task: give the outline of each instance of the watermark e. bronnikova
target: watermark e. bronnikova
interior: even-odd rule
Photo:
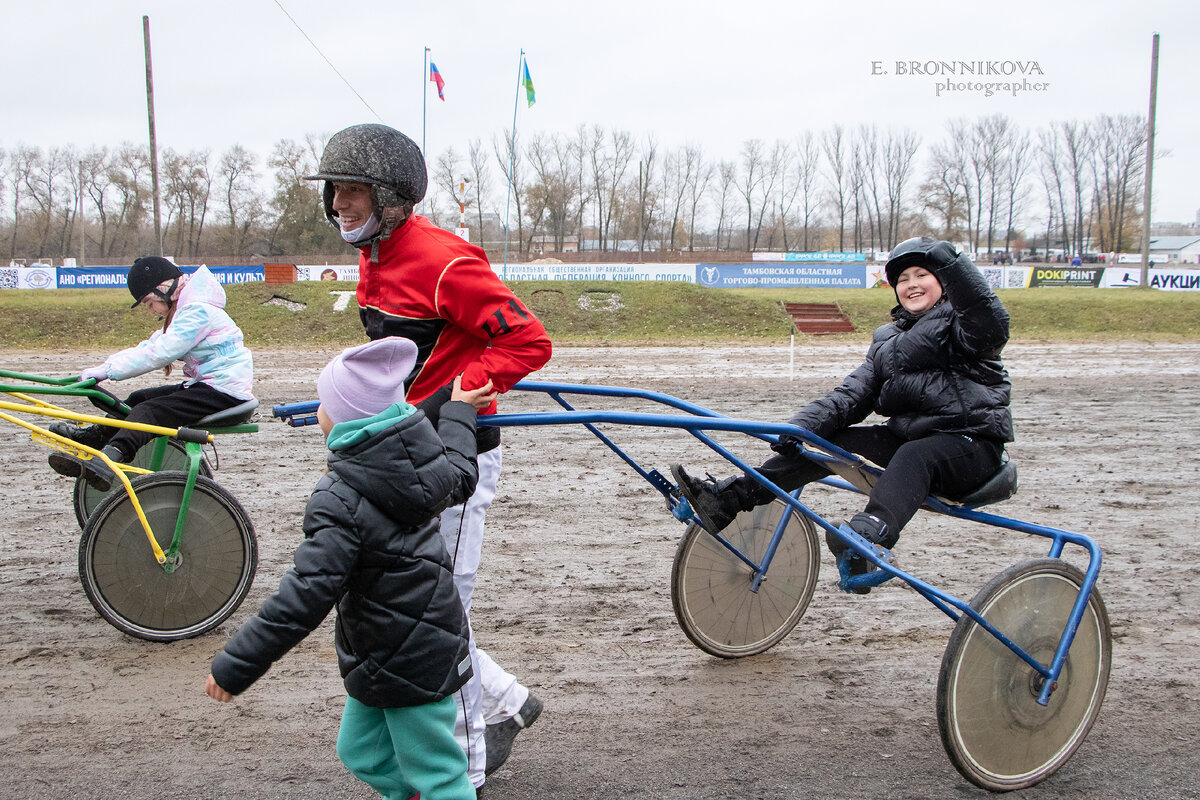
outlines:
[[[1004,94],[1016,97],[1022,94],[1047,91],[1051,85],[1037,60],[898,60],[890,62],[871,60],[869,73],[873,76],[898,76],[907,78],[916,77],[925,79],[932,83],[935,96],[940,97],[958,93],[979,93],[987,97]]]

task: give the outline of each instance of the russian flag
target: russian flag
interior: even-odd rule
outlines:
[[[429,80],[436,83],[439,99],[444,100],[444,88],[445,82],[433,61],[429,61],[430,73]]]

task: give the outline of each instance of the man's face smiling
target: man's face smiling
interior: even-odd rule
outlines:
[[[339,224],[343,231],[353,231],[363,227],[367,222],[373,210],[372,194],[370,184],[351,181],[333,181],[334,193],[332,208],[337,215]]]

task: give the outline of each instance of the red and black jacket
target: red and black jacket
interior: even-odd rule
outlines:
[[[386,239],[378,242],[377,261],[372,261],[370,248],[361,248],[357,297],[362,323],[370,340],[398,335],[413,340],[419,349],[416,365],[406,384],[407,399],[431,412],[429,405],[420,403],[443,389],[448,400],[448,385],[461,372],[463,388],[477,388],[492,379],[494,388],[502,393],[549,361],[553,348],[543,325],[497,276],[482,249],[414,214]],[[498,432],[496,428],[481,428],[480,434]],[[495,413],[495,405],[482,413]]]

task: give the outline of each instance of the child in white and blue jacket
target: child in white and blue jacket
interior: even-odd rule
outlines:
[[[453,736],[456,714],[454,694],[472,675],[466,616],[454,585],[452,565],[439,532],[439,512],[470,497],[477,483],[476,413],[496,399],[490,382],[472,391],[461,390],[461,376],[454,378],[450,401],[442,405],[436,430],[424,413],[405,401],[404,381],[415,365],[418,347],[409,339],[389,337],[344,351],[323,370],[318,381],[318,419],[327,438],[329,471],[317,484],[307,505],[303,527],[305,537],[277,591],[231,639],[213,661],[205,692],[216,701],[229,702],[253,683],[337,607],[335,646],[347,696],[337,743],[338,755],[350,771],[389,800],[472,800],[477,794],[467,774],[467,758]]]
[[[163,320],[163,327],[139,344],[109,356],[103,364],[82,371],[80,379],[123,380],[163,368],[168,376],[175,361],[182,361],[185,382],[135,391],[124,401],[132,408],[125,420],[175,429],[252,400],[253,362],[250,350],[244,345],[242,332],[225,310],[226,296],[219,282],[205,266],[186,276],[166,258],[150,256],[136,259],[126,280],[136,306],[144,306],[151,314]],[[50,431],[103,451],[113,461],[127,463],[154,435],[142,431],[98,425],[82,427],[66,422],[51,424]],[[50,466],[61,474],[84,478],[96,489],[107,492],[116,476],[99,457],[85,461],[60,451],[50,456]]]

